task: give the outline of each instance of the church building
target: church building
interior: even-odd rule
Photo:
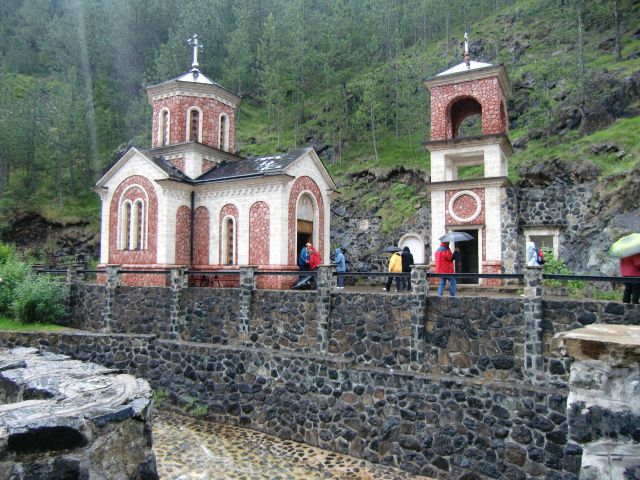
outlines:
[[[306,242],[314,243],[326,261],[329,257],[330,202],[336,186],[312,147],[298,148],[287,153],[254,158],[244,158],[235,154],[235,117],[241,98],[205,76],[198,70],[197,53],[200,46],[195,34],[190,43],[193,47],[193,63],[190,71],[174,79],[147,88],[148,100],[153,109],[152,146],[148,149],[130,147],[100,179],[95,186],[102,203],[101,240],[101,265],[119,265],[124,269],[143,270],[150,273],[121,276],[124,285],[166,285],[166,274],[153,272],[175,267],[186,267],[191,271],[199,270],[234,269],[241,265],[252,265],[264,270],[296,270],[298,252]],[[259,287],[287,288],[297,278],[267,276],[259,278]]]

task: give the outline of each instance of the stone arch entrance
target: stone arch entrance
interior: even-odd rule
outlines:
[[[410,233],[403,236],[398,243],[399,247],[404,248],[405,246],[409,247],[414,259],[415,264],[425,264],[425,251],[424,242],[418,234]]]

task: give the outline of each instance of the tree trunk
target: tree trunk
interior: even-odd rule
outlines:
[[[372,94],[371,103],[371,126],[372,140],[375,158],[376,160],[376,164],[379,164],[379,159],[377,150],[375,130],[376,126],[375,122],[375,118],[374,99]]]
[[[614,0],[614,9],[615,31],[615,40],[616,60],[620,61],[622,59],[621,50],[621,21],[619,7],[619,0]]]

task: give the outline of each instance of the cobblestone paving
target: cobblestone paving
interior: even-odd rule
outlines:
[[[154,448],[157,458],[158,472],[161,480],[299,480],[384,480],[429,479],[347,456],[319,449],[291,441],[287,441],[254,431],[192,418],[172,412],[160,412],[155,416],[153,426]]]

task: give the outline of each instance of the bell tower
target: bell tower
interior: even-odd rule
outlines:
[[[508,129],[507,100],[513,92],[504,65],[493,65],[470,60],[468,41],[465,33],[464,61],[424,82],[431,95],[431,120],[430,141],[423,143],[431,155],[431,171],[432,251],[436,249],[441,236],[448,232],[461,230],[472,235],[475,240],[456,245],[461,251],[461,260],[457,266],[463,273],[502,273],[502,222],[501,207],[504,203],[505,188],[508,184],[508,158],[514,152],[507,135]],[[466,136],[463,131],[463,122],[471,117],[480,118],[482,133]],[[473,178],[459,179],[459,171],[466,167],[475,167]],[[485,284],[498,283],[487,280]]]
[[[193,57],[191,69],[186,73],[174,79],[147,88],[148,100],[153,109],[152,151],[154,155],[161,155],[170,161],[173,165],[191,178],[195,178],[227,158],[226,153],[233,154],[235,147],[235,112],[242,99],[202,74],[198,67],[198,53],[203,47],[195,34],[187,41],[193,47]]]

